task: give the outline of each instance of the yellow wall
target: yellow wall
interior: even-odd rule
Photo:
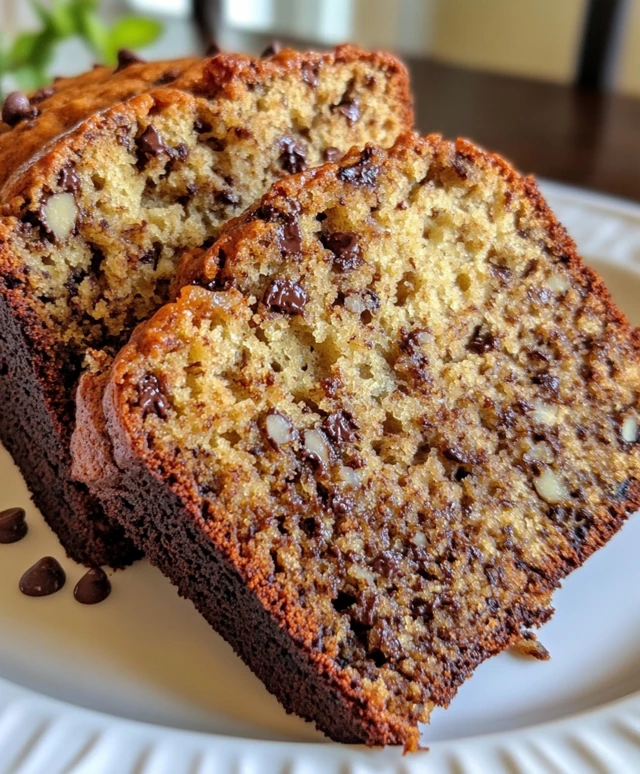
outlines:
[[[640,98],[640,0],[630,0],[628,15],[625,21],[621,43],[621,53],[615,86],[617,90]]]
[[[570,82],[574,74],[582,32],[586,0],[440,0],[435,20],[436,26],[431,36],[431,51],[434,56],[446,61],[476,68],[523,75],[561,82]]]

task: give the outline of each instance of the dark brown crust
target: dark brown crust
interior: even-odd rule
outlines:
[[[169,457],[149,450],[137,418],[128,411],[126,392],[127,362],[160,347],[175,315],[198,304],[198,293],[185,288],[176,304],[166,305],[147,323],[138,328],[113,365],[103,404],[116,461],[123,474],[120,499],[105,489],[111,511],[149,556],[227,639],[287,708],[315,721],[330,737],[341,740],[357,739],[368,744],[403,743],[412,750],[417,744],[417,729],[412,719],[402,720],[383,711],[358,702],[358,691],[344,682],[334,664],[326,662],[311,640],[312,625],[294,605],[273,597],[254,575],[243,577],[237,568],[233,580],[217,576],[217,582],[229,583],[231,597],[237,606],[228,608],[212,577],[222,562],[241,567],[239,556],[225,556],[213,543],[201,515],[201,498],[188,474]],[[521,631],[542,624],[551,616],[550,595],[565,577],[612,537],[630,513],[640,507],[640,482],[633,479],[620,500],[601,509],[583,542],[550,559],[532,575],[521,601],[502,628],[480,635],[478,641],[451,663],[447,682],[433,687],[432,697],[437,704],[447,705],[458,687],[484,659],[521,640]],[[511,190],[529,203],[526,218],[552,254],[567,266],[576,282],[602,301],[605,319],[630,342],[632,355],[640,360],[640,338],[616,307],[599,277],[582,263],[570,238],[554,217],[531,178],[522,178],[498,156],[484,153],[465,140],[449,143],[434,135],[423,140],[411,134],[400,139],[390,153],[397,157],[414,153],[430,155],[436,164],[471,163],[478,168],[491,168],[506,180]],[[298,202],[308,187],[335,185],[337,170],[354,165],[365,156],[354,150],[338,165],[329,165],[277,183],[265,197],[243,216],[227,226],[213,249],[182,267],[181,281],[207,285],[218,276],[219,250],[232,257],[235,243],[254,226],[253,213],[258,206],[275,202]],[[310,680],[320,692],[320,685],[340,686],[340,698],[333,695],[336,706],[310,701],[299,687]],[[287,632],[286,652],[277,657],[262,650],[272,631]],[[238,636],[227,611],[246,614],[252,625]],[[386,153],[370,148],[365,157],[375,165],[384,162]],[[347,705],[358,719],[352,722],[344,721],[343,709]],[[304,663],[304,679],[299,682],[293,677]],[[190,579],[200,574],[203,582],[192,583]],[[286,670],[282,673],[279,658],[285,658]],[[347,725],[336,729],[335,717]],[[288,689],[294,679],[295,691]]]
[[[57,82],[54,94],[38,104],[40,115],[11,129],[0,123],[0,189],[2,193],[0,227],[0,305],[4,318],[12,320],[0,342],[0,358],[6,363],[19,355],[24,361],[22,381],[14,381],[5,388],[4,419],[0,424],[0,436],[20,466],[37,503],[73,558],[88,564],[106,564],[123,567],[140,554],[123,538],[119,527],[111,534],[99,503],[70,479],[71,459],[69,448],[74,422],[73,394],[81,363],[71,362],[56,336],[45,328],[37,312],[37,301],[29,293],[22,268],[8,247],[12,232],[20,228],[19,217],[43,179],[57,175],[60,169],[99,133],[116,134],[149,113],[157,104],[217,96],[226,97],[247,80],[262,81],[302,67],[305,62],[326,63],[364,60],[378,63],[391,73],[409,127],[413,117],[406,68],[391,55],[365,52],[349,45],[324,54],[303,54],[286,50],[264,61],[233,54],[221,54],[209,60],[195,59],[135,64],[117,73],[103,67],[78,77]],[[19,452],[25,438],[38,438],[37,427],[44,421],[49,429],[47,450],[43,448],[41,461],[36,443]],[[55,459],[59,480],[50,474],[45,486],[41,469],[47,459]],[[169,85],[157,85],[158,78],[171,69],[179,73]],[[24,412],[22,390],[29,390],[29,413]]]

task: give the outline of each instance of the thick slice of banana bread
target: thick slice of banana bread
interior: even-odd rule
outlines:
[[[189,259],[179,276],[191,284],[136,331],[114,363],[105,387],[93,380],[76,450],[79,467],[134,541],[227,640],[288,709],[310,719],[335,740],[417,747],[419,726],[435,705],[447,705],[460,685],[485,658],[520,640],[523,632],[548,620],[552,593],[564,577],[611,537],[640,502],[640,343],[597,276],[583,265],[531,179],[520,178],[505,162],[469,144],[406,135],[388,152],[372,147],[276,184],[260,202],[228,227],[202,259]],[[104,443],[104,419],[114,457]]]
[[[98,502],[88,496],[85,486],[71,481],[69,444],[74,422],[74,390],[88,351],[90,363],[102,364],[128,337],[132,327],[168,299],[170,282],[181,251],[198,246],[218,233],[220,226],[255,200],[275,180],[371,140],[388,146],[411,125],[412,115],[406,70],[394,57],[345,46],[327,54],[284,52],[263,60],[223,53],[211,59],[145,64],[124,57],[115,72],[100,68],[73,81],[61,81],[25,103],[24,95],[12,96],[2,113],[8,124],[0,135],[2,217],[0,223],[0,394],[3,404],[0,435],[21,468],[38,505],[72,557],[88,564],[126,565],[134,556],[133,546],[106,521]]]

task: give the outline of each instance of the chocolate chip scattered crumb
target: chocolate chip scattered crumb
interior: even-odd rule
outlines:
[[[52,557],[44,557],[38,561],[24,573],[19,583],[19,588],[21,592],[27,596],[36,597],[48,596],[57,592],[63,588],[66,582],[66,575],[63,569],[57,560]]]
[[[79,580],[74,589],[74,597],[77,602],[86,605],[92,605],[97,604],[105,600],[111,594],[111,584],[109,578],[102,568],[97,567],[91,569]]]
[[[118,63],[115,72],[120,72],[131,65],[141,63],[145,63],[145,60],[132,50],[126,49],[120,49],[117,54],[117,61]]]
[[[288,280],[274,280],[269,286],[263,297],[263,301],[265,305],[274,311],[293,315],[302,313],[307,302],[307,296],[303,288],[298,284]]]
[[[2,510],[0,513],[0,544],[11,544],[19,541],[25,537],[28,532],[28,526],[26,520],[26,515],[24,509],[17,507]]]
[[[282,44],[278,41],[274,40],[265,48],[261,54],[261,58],[267,58],[275,55],[279,53],[283,48]]]

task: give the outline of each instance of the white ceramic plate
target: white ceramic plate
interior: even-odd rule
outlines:
[[[251,673],[158,572],[143,562],[113,576],[113,594],[104,604],[86,608],[74,602],[71,589],[84,570],[66,559],[56,540],[29,502],[27,491],[8,454],[0,449],[0,508],[26,505],[31,532],[21,543],[0,547],[0,774],[283,774],[391,772],[442,774],[631,774],[640,770],[640,519],[632,519],[622,532],[569,579],[555,598],[557,613],[539,636],[553,656],[547,664],[504,654],[482,665],[446,711],[437,710],[423,736],[431,752],[404,756],[396,749],[373,751],[329,743],[311,725],[286,714]],[[635,324],[640,324],[640,207],[549,183],[542,186],[554,209],[576,239],[583,255],[604,277],[615,298]],[[53,597],[35,599],[22,596],[16,586],[23,571],[45,553],[58,557],[69,575],[66,588]]]

